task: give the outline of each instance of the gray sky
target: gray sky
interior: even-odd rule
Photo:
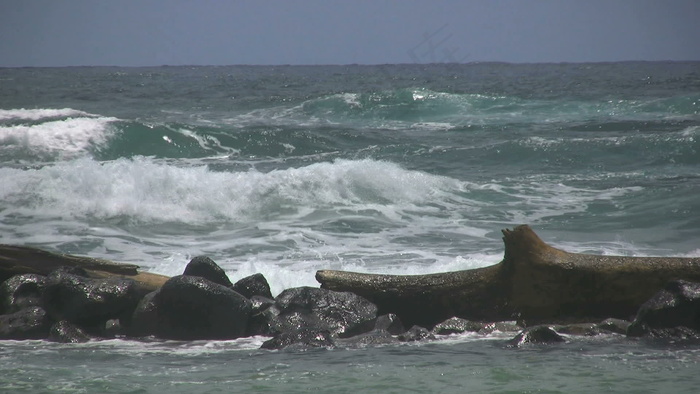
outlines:
[[[189,1],[177,0],[103,1],[96,0],[0,0],[0,67],[99,65],[139,66],[146,65],[317,64],[363,64],[497,61],[512,62],[568,62],[646,60],[700,60],[700,0],[577,0],[573,1],[519,0],[483,0],[413,1],[358,0],[348,1],[316,0]]]

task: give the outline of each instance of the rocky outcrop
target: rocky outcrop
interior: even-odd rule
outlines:
[[[236,282],[233,286],[233,290],[248,298],[251,298],[255,296],[259,296],[269,298],[273,298],[271,292],[269,284],[263,275],[257,272],[256,274],[246,277]]]
[[[519,226],[512,230],[503,230],[505,252],[503,260],[495,265],[477,269],[436,274],[407,276],[395,275],[378,275],[326,270],[318,271],[316,277],[322,288],[338,291],[348,291],[363,296],[377,305],[380,313],[395,313],[406,323],[431,327],[444,320],[454,316],[472,320],[485,321],[507,320],[517,317],[528,324],[543,322],[587,322],[610,317],[625,318],[634,314],[639,306],[672,279],[700,280],[700,258],[602,256],[571,253],[547,245],[527,226]]]
[[[137,288],[136,282],[130,279],[113,278],[105,279],[92,279],[61,271],[57,271],[47,277],[43,295],[42,305],[52,320],[57,321],[65,320],[90,330],[99,330],[109,319],[120,319],[129,320],[140,298],[140,294]]]
[[[686,338],[700,338],[700,283],[694,283],[682,280],[676,280],[668,283],[665,288],[657,293],[640,307],[634,320],[627,329],[627,336],[675,337]]]

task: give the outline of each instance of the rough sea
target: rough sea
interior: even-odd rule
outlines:
[[[289,287],[318,285],[313,276],[319,268],[395,274],[421,274],[483,267],[499,262],[504,254],[500,230],[528,223],[547,243],[570,252],[638,256],[700,256],[700,63],[513,64],[493,63],[413,65],[166,67],[142,68],[97,67],[0,69],[0,243],[28,245],[54,251],[138,264],[144,270],[169,275],[179,275],[192,257],[206,254],[224,268],[232,281],[259,272],[267,277],[274,295]],[[629,339],[617,334],[569,338],[562,344],[507,348],[504,342],[514,334],[495,333],[487,336],[472,334],[446,336],[432,342],[350,349],[260,351],[262,336],[229,341],[94,341],[84,344],[59,344],[40,341],[0,341],[0,392],[169,393],[250,392],[420,393],[519,392],[696,392],[700,379],[700,347],[696,344]]]

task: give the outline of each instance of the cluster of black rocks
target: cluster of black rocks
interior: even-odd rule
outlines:
[[[611,318],[595,324],[541,325],[525,328],[523,322],[476,322],[454,317],[429,328],[415,326],[405,329],[398,316],[390,313],[379,315],[377,306],[356,294],[309,287],[286,289],[274,299],[264,275],[256,274],[232,283],[222,269],[211,259],[202,256],[193,258],[182,275],[172,277],[158,290],[147,293],[133,280],[121,278],[96,278],[79,268],[61,268],[46,276],[31,274],[17,275],[0,284],[0,339],[24,340],[29,339],[45,339],[58,342],[84,342],[92,339],[121,337],[132,338],[151,337],[176,340],[231,339],[249,336],[270,336],[261,347],[267,349],[321,347],[353,347],[435,339],[439,335],[473,332],[485,335],[497,331],[518,333],[508,342],[509,346],[517,347],[530,343],[565,342],[565,335],[594,335],[610,332],[636,337],[700,339],[700,284],[679,280],[670,282],[666,288],[642,305],[633,322]]]

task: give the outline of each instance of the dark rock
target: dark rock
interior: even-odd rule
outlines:
[[[281,331],[304,327],[315,327],[317,331],[328,330],[331,334],[346,337],[352,336],[372,330],[375,323],[377,309],[375,305],[367,300],[353,293],[345,292],[336,292],[324,289],[308,287],[302,287],[284,290],[275,300],[275,305],[267,310],[269,316],[274,320],[269,324],[274,330]]]
[[[254,296],[262,296],[268,298],[273,298],[271,292],[270,287],[265,277],[259,273],[246,277],[238,281],[233,285],[233,289],[247,298],[251,298]]]
[[[597,324],[597,326],[600,331],[610,332],[620,334],[626,334],[628,328],[631,323],[625,320],[613,318],[608,318]]]
[[[0,314],[13,313],[25,308],[33,306],[41,306],[43,289],[45,285],[46,277],[41,275],[33,274],[24,274],[20,275],[16,275],[7,280],[0,285]]]
[[[223,269],[214,262],[213,260],[206,256],[197,256],[190,260],[182,275],[201,277],[215,283],[229,288],[233,286],[233,285]]]
[[[465,319],[456,317],[453,317],[438,324],[433,328],[432,333],[438,335],[443,335],[456,334],[463,333],[468,331],[473,332],[477,332],[483,329],[486,325],[482,323],[470,321]],[[493,325],[494,329],[495,329],[495,324]]]
[[[12,314],[0,315],[0,339],[24,340],[31,339],[42,339],[47,338],[51,325],[51,321],[44,310],[40,307],[35,306],[26,308]]]
[[[80,328],[65,320],[61,320],[53,325],[50,330],[48,340],[53,342],[66,343],[83,343],[89,341],[90,337]]]
[[[374,330],[382,330],[386,331],[390,334],[394,335],[398,335],[406,332],[406,330],[398,316],[392,313],[382,315],[376,318]]]
[[[512,347],[520,347],[526,344],[541,344],[565,342],[564,338],[549,326],[540,325],[538,326],[534,326],[523,330],[507,343]]]
[[[681,280],[676,280],[668,283],[664,289],[660,291],[640,307],[635,319],[628,328],[627,336],[638,336],[649,335],[655,337],[662,337],[675,332],[672,328],[683,327],[696,331],[700,330],[700,284]],[[688,336],[683,333],[683,337]]]
[[[135,309],[132,316],[131,323],[127,330],[128,336],[141,337],[156,335],[158,330],[158,316],[156,304],[153,299],[158,292],[158,289],[146,295],[140,300]]]
[[[49,316],[56,321],[66,320],[83,328],[99,330],[107,320],[115,318],[129,319],[140,298],[136,282],[130,279],[91,279],[64,272],[55,272],[48,276],[43,295],[43,304]]]
[[[428,339],[435,339],[435,336],[429,331],[426,328],[414,325],[409,330],[402,334],[398,335],[398,340],[402,342],[411,342],[423,340]]]
[[[376,329],[372,331],[347,338],[342,339],[340,338],[335,340],[336,346],[341,346],[347,348],[355,348],[369,346],[376,346],[399,343],[399,339],[391,335],[388,331],[381,329]]]
[[[555,331],[561,334],[575,335],[582,336],[594,336],[600,334],[600,331],[597,325],[593,323],[578,323],[580,324],[559,325],[553,328]]]
[[[261,347],[263,349],[275,350],[284,348],[301,349],[323,347],[333,347],[335,344],[331,333],[327,330],[320,330],[316,328],[301,328],[291,331],[287,331],[279,333],[273,338],[263,343]]]
[[[264,313],[271,307],[274,306],[275,301],[265,297],[256,295],[250,298],[251,304],[251,314],[249,320],[247,332],[247,336],[266,335],[272,335],[274,334],[270,328],[270,322],[274,320],[278,313],[278,311],[272,315]]]
[[[201,277],[184,275],[170,278],[156,293],[152,298],[157,316],[157,335],[162,338],[169,339],[191,340],[200,339],[234,339],[245,335],[251,308],[251,304],[249,300],[231,289]]]
[[[507,332],[515,332],[520,331],[524,328],[514,321],[503,321],[499,322],[496,322],[485,324],[482,329],[480,329],[477,333],[485,335],[493,333],[494,331]]]

